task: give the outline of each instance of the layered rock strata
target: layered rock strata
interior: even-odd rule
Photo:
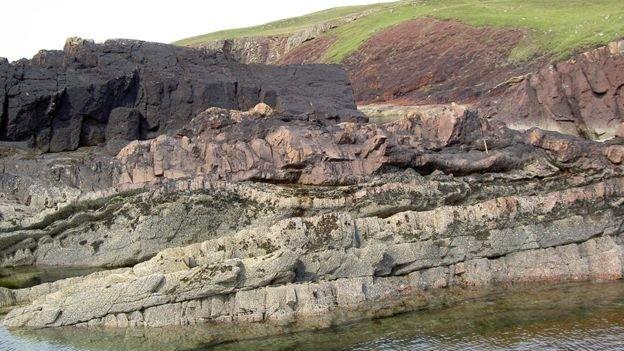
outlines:
[[[209,108],[173,136],[164,135],[152,140],[132,142],[114,158],[98,156],[97,149],[77,151],[61,157],[52,155],[30,156],[18,153],[5,159],[3,218],[0,228],[0,264],[4,266],[30,265],[125,266],[148,259],[163,249],[205,240],[302,213],[309,215],[334,211],[345,211],[359,215],[385,215],[402,209],[429,208],[462,196],[493,196],[479,193],[461,177],[452,177],[441,182],[436,178],[425,183],[408,181],[399,192],[398,183],[391,175],[407,168],[423,175],[444,173],[464,176],[491,173],[499,176],[499,190],[508,193],[553,187],[550,181],[542,180],[542,185],[503,185],[505,179],[561,179],[564,172],[577,172],[582,179],[617,175],[623,155],[622,146],[615,143],[604,145],[536,130],[526,133],[515,132],[498,125],[491,125],[457,105],[454,109],[442,109],[439,114],[412,114],[396,122],[375,125],[347,123],[334,125],[277,114],[271,115]],[[296,184],[303,187],[270,185],[265,183]],[[424,202],[419,196],[430,196],[434,198]]]
[[[2,305],[13,309],[4,320],[6,326],[39,328],[63,326],[148,327],[205,323],[311,323],[328,327],[338,313],[375,314],[401,306],[423,306],[427,294],[471,287],[545,281],[606,280],[622,278],[623,260],[624,147],[620,138],[602,144],[543,130],[515,131],[459,108],[432,115],[416,113],[387,124],[331,123],[259,109],[252,113],[211,108],[199,115],[174,134],[128,144],[112,162],[112,197],[82,208],[78,204],[64,217],[57,213],[29,228],[20,222],[2,234],[35,243],[28,249],[35,263],[58,257],[56,264],[94,261],[102,265],[138,263],[129,267],[20,290],[2,290]],[[15,242],[5,246],[9,253]]]
[[[181,325],[208,322],[267,322],[286,323],[321,316],[335,309],[364,309],[434,288],[478,286],[536,281],[621,279],[622,273],[622,252],[621,239],[624,178],[618,178],[540,195],[497,197],[470,205],[442,206],[430,211],[404,211],[386,218],[372,217],[357,218],[340,212],[310,217],[293,217],[266,227],[242,230],[233,235],[185,247],[165,250],[152,259],[131,268],[76,279],[68,284],[11,292],[15,301],[32,301],[29,305],[13,309],[4,320],[6,326],[46,327],[72,325],[119,327]]]

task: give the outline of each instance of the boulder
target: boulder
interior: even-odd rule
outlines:
[[[267,117],[265,116],[270,116],[273,112],[272,108],[268,105],[264,103],[258,103],[253,109],[253,113],[260,116]]]

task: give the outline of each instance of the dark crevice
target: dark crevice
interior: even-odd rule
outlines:
[[[8,94],[5,93],[3,99],[2,109],[0,112],[0,140],[6,140],[7,133],[8,119],[9,102],[9,98]]]
[[[239,98],[239,83],[240,82],[236,81],[234,83],[234,100],[236,103],[236,109],[240,110],[241,108]]]
[[[376,217],[382,219],[386,219],[400,213],[410,211],[420,212],[421,211],[427,211],[436,208],[436,206],[424,206],[407,205],[403,206],[398,206],[380,210],[367,214],[371,217]]]
[[[579,245],[587,242],[590,240],[604,236],[603,231],[587,238],[580,239],[555,245],[535,248],[514,250],[509,252],[484,256],[476,256],[468,259],[456,261],[451,263],[436,265],[426,265],[412,270],[401,272],[401,274],[397,274],[395,273],[417,261],[412,261],[407,263],[395,265],[388,276],[406,276],[417,271],[421,271],[433,268],[446,268],[457,264],[480,259],[486,259],[489,261],[500,259],[517,253],[535,251],[550,249],[554,249],[572,244]]]

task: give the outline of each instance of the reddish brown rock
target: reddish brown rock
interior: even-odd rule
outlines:
[[[522,129],[537,127],[592,139],[606,139],[622,134],[622,122],[624,118],[624,100],[622,96],[624,83],[624,58],[621,41],[578,55],[567,61],[542,67],[539,71],[509,84],[501,86],[490,93],[488,97],[479,103],[482,112],[490,117],[503,121],[513,128]]]
[[[552,158],[560,163],[573,163],[580,169],[600,169],[619,160],[614,151],[606,152],[601,144],[537,129],[524,133],[511,130],[498,123],[491,124],[471,112],[458,107],[435,116],[415,113],[393,122],[379,125],[372,124],[342,123],[335,125],[320,124],[312,120],[290,120],[284,115],[259,116],[251,112],[232,111],[214,108],[205,111],[194,119],[175,136],[161,136],[154,140],[133,142],[120,152],[117,158],[121,163],[118,179],[120,185],[137,184],[169,179],[202,177],[232,181],[255,180],[316,185],[349,184],[384,170],[412,168],[425,175],[436,170],[457,175],[477,173],[500,172],[521,168],[534,163],[548,164]]]
[[[624,146],[620,145],[614,145],[606,148],[603,152],[608,159],[615,164],[621,164],[624,160]]]
[[[620,126],[616,132],[616,136],[619,137],[624,138],[624,122],[620,124]]]

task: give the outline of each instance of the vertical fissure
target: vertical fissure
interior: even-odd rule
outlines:
[[[8,121],[9,99],[8,94],[5,93],[2,100],[2,104],[0,112],[0,140],[6,140]]]

